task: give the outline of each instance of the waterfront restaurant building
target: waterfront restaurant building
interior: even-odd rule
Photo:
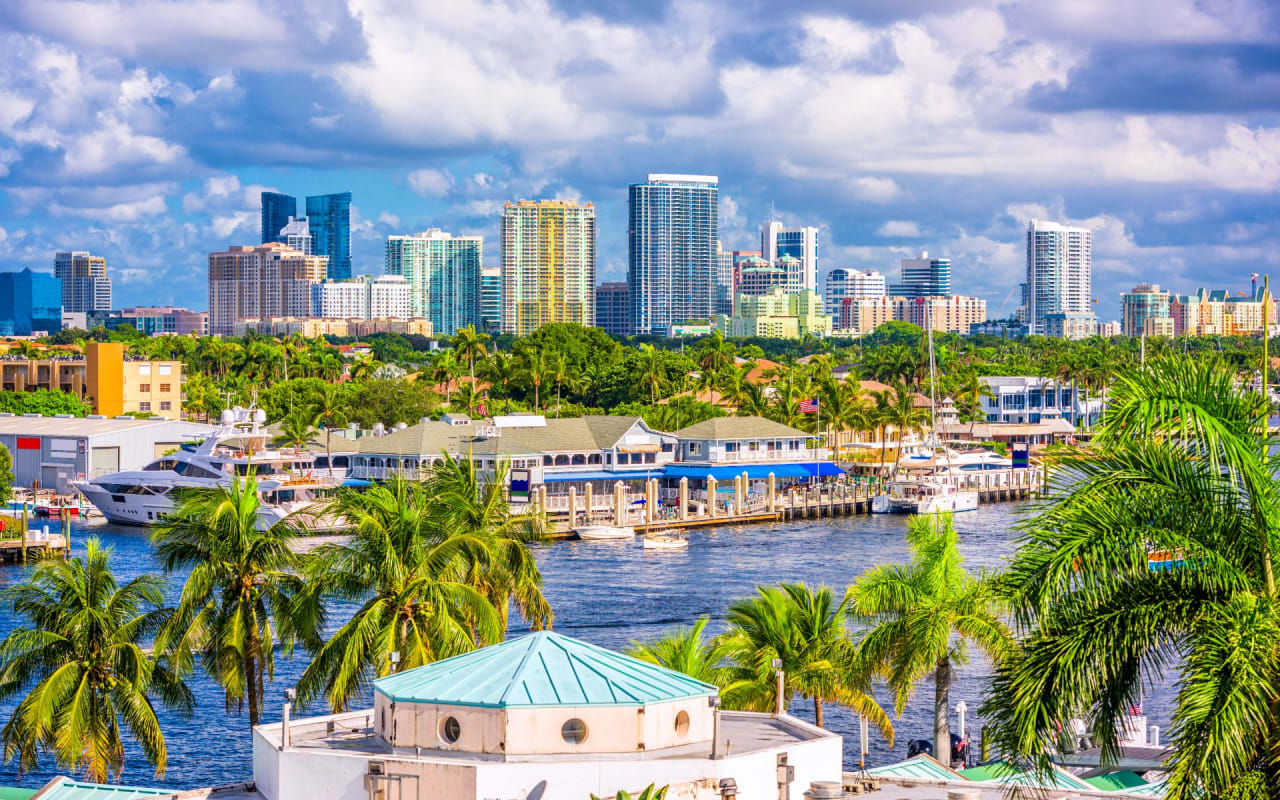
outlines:
[[[532,798],[543,800],[583,800],[590,796],[613,797],[622,789],[636,794],[650,784],[669,787],[668,797],[719,800],[730,785],[739,800],[772,800],[788,796],[798,798],[816,781],[833,782],[837,792],[842,778],[842,737],[788,715],[721,711],[717,688],[676,672],[546,630],[378,679],[372,709],[292,721],[258,726],[252,735],[255,792],[267,800],[367,800],[470,800]]]

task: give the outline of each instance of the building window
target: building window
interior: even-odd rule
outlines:
[[[159,385],[159,391],[162,393],[167,393],[171,391],[171,384],[163,383]]]
[[[144,376],[149,376],[151,373],[151,364],[140,364],[139,367],[139,375]]]
[[[455,717],[449,716],[444,719],[441,725],[441,738],[447,743],[452,744],[457,742],[460,737],[460,724]]]
[[[681,738],[687,735],[689,728],[689,716],[687,711],[681,710],[676,716],[674,724],[675,734]]]
[[[162,364],[158,367],[160,375],[170,375],[172,372],[172,365],[168,364]]]
[[[701,442],[690,442],[688,445],[688,453],[692,456],[697,455],[701,455],[702,451]]]
[[[160,401],[160,411],[171,411],[172,407],[171,401]]]
[[[144,412],[151,412],[151,403],[147,401],[139,402],[139,411]]]
[[[571,744],[581,744],[587,737],[587,728],[584,722],[580,719],[574,718],[564,723],[562,727],[562,737],[565,742]]]

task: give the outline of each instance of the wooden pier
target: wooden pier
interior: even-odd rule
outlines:
[[[0,539],[0,564],[15,564],[52,556],[65,557],[68,553],[68,542],[60,533],[45,533],[35,530],[29,530],[24,537]]]
[[[616,483],[612,495],[593,495],[589,484],[581,496],[572,486],[566,495],[547,496],[545,485],[534,491],[531,501],[534,509],[547,512],[552,538],[572,537],[574,528],[595,524],[630,525],[640,534],[653,531],[841,517],[871,513],[871,500],[884,490],[877,484],[836,483],[779,489],[771,475],[763,493],[752,492],[745,474],[734,479],[731,492],[721,491],[714,478],[708,479],[707,490],[691,496],[686,478],[681,480],[679,490],[659,489],[657,478],[648,480],[643,493],[626,492],[621,482]],[[1034,497],[1043,490],[1043,471],[1037,467],[1002,475],[974,474],[957,482],[960,489],[978,492],[980,503],[1016,501]],[[706,497],[717,498],[709,504]]]

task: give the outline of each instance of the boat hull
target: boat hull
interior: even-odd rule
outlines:
[[[586,526],[574,530],[580,540],[611,540],[630,539],[635,537],[634,527],[626,526]]]

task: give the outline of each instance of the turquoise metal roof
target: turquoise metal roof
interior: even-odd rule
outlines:
[[[946,767],[930,756],[924,755],[918,755],[904,761],[867,769],[868,774],[875,776],[902,778],[925,779],[939,781],[953,781],[962,779],[961,774]]]
[[[1160,798],[1165,796],[1169,789],[1166,778],[1147,784],[1147,785],[1124,790],[1126,794],[1142,797]]]
[[[633,706],[717,694],[717,688],[680,673],[552,632],[544,630],[377,680],[374,689],[394,701],[504,708],[570,706]]]
[[[143,788],[77,782],[65,777],[60,779],[61,782],[50,787],[40,795],[39,800],[138,800],[145,798],[171,796],[175,790]]]

